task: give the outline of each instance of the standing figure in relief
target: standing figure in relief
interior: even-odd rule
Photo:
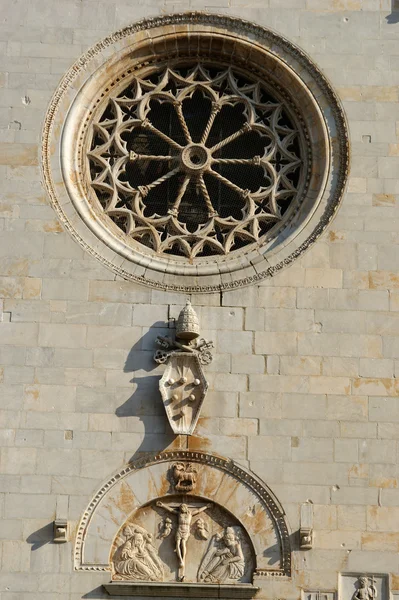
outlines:
[[[222,582],[228,579],[237,580],[242,577],[244,573],[245,563],[243,552],[239,538],[232,527],[227,527],[223,534],[217,534],[212,537],[209,548],[202,561],[198,573],[198,581],[213,583]]]
[[[113,579],[123,580],[156,581],[162,581],[163,577],[163,567],[161,562],[152,543],[152,536],[140,527],[128,527],[123,530],[123,534],[127,539],[124,544],[117,549],[113,561],[116,575]]]
[[[366,577],[359,577],[358,580],[359,587],[356,591],[353,596],[353,600],[375,600],[377,597],[377,590],[374,582],[374,578],[372,577],[370,582],[370,578]]]
[[[177,515],[178,519],[178,523],[175,540],[176,540],[176,551],[179,562],[179,576],[180,580],[184,579],[185,560],[187,549],[187,542],[190,536],[191,531],[190,530],[192,517],[195,516],[212,507],[212,505],[208,504],[197,509],[190,509],[187,504],[183,503],[175,508],[167,505],[160,501],[157,501],[157,506],[162,508],[173,514]]]

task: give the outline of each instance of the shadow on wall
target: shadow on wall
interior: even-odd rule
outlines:
[[[280,546],[276,544],[269,547],[264,550],[263,555],[264,556],[269,559],[269,563],[272,568],[275,564],[276,556],[280,551]],[[290,547],[292,552],[300,550],[300,546],[299,542],[300,540],[298,531],[294,531],[293,533],[290,533],[289,537],[290,543]]]
[[[399,0],[392,0],[391,7],[391,14],[390,14],[386,16],[386,20],[388,24],[395,24],[399,22]]]
[[[164,369],[164,365],[159,365],[152,359],[156,348],[155,340],[158,335],[170,336],[174,333],[167,322],[156,322],[129,351],[124,366],[124,373],[132,373],[131,383],[135,384],[136,388],[132,395],[120,406],[116,409],[115,414],[119,417],[127,418],[132,417],[138,417],[144,426],[144,437],[140,445],[130,457],[130,461],[140,458],[146,453],[160,452],[169,447],[177,438],[170,428],[164,409],[159,390],[159,381]],[[101,585],[82,596],[83,599],[99,600],[110,597]]]
[[[156,322],[131,349],[126,358],[123,371],[132,375],[131,382],[136,389],[127,400],[115,410],[116,415],[127,419],[127,427],[125,431],[131,432],[133,438],[135,431],[134,427],[129,427],[128,417],[138,418],[144,426],[144,437],[129,460],[132,461],[141,457],[147,453],[160,452],[171,446],[180,437],[173,434],[166,416],[159,390],[159,381],[164,369],[164,365],[159,365],[152,359],[156,349],[155,338],[160,335],[172,337],[174,335],[173,322]],[[27,543],[31,544],[31,550],[36,551],[48,544],[61,547],[65,545],[54,543],[54,523],[52,522],[31,533],[26,539]],[[85,599],[99,600],[110,597],[101,585],[81,596]],[[69,546],[74,543],[70,539]]]
[[[32,545],[31,547],[31,551],[34,551],[49,543],[54,543],[54,523],[52,522],[43,527],[31,533],[26,539],[27,542]]]
[[[139,446],[131,457],[130,461],[140,458],[146,452],[159,452],[164,450],[172,444],[176,439],[169,425],[159,391],[159,381],[164,369],[164,365],[159,365],[152,359],[156,348],[155,340],[158,335],[170,336],[173,331],[167,322],[156,322],[130,350],[124,365],[124,373],[132,373],[131,381],[135,386],[135,391],[123,404],[116,409],[115,414],[124,418],[135,417],[140,419],[144,426],[144,437]],[[131,431],[127,423],[127,431]]]
[[[110,598],[109,594],[106,592],[102,586],[99,586],[81,597],[84,599],[86,599],[99,600],[105,598]]]

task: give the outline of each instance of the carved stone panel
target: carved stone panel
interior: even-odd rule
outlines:
[[[161,500],[155,500],[135,510],[119,530],[112,544],[110,558],[113,581],[197,582],[203,584],[220,584],[251,583],[255,567],[255,562],[253,545],[244,527],[230,514],[218,505],[196,496],[173,495],[165,497]]]
[[[188,493],[193,491],[195,487],[198,473],[200,468],[199,466],[192,463],[181,462],[177,462],[171,465],[170,474],[172,484],[177,492],[181,492]]]
[[[245,559],[241,533],[241,528],[235,528],[231,526],[225,528],[223,532],[215,534],[212,538],[207,551],[201,562],[198,572],[198,580],[207,583],[221,583],[229,580],[238,581],[243,577],[245,570],[245,566],[248,561]]]
[[[389,576],[386,574],[360,573],[348,573],[346,574],[341,574],[339,582],[339,600],[389,600]]]
[[[159,384],[161,395],[169,422],[174,433],[179,434],[192,434],[198,420],[201,408],[203,402],[208,388],[208,384],[205,378],[199,361],[196,355],[183,352],[175,352],[170,357],[168,361],[163,375]]]
[[[162,563],[163,575],[156,576],[166,584],[176,582],[184,576],[187,585],[191,582],[196,585],[235,585],[234,581],[244,584],[252,573],[254,578],[289,576],[291,572],[290,537],[282,507],[268,486],[251,472],[230,460],[208,453],[181,450],[161,453],[127,465],[107,481],[94,496],[83,515],[76,535],[75,552],[75,569],[93,571],[113,571],[113,575],[123,576],[132,572],[136,579],[143,567],[133,568],[133,563],[122,565],[123,560],[134,560],[128,556],[138,554],[147,565],[157,555]],[[189,526],[184,544],[180,544],[178,532],[182,504],[187,505]],[[232,558],[238,570],[224,570],[218,563],[218,557]],[[228,575],[230,582],[223,584],[209,583],[214,578],[220,579]],[[123,580],[135,585],[140,585],[140,579]],[[241,556],[241,550],[244,557],[244,570],[242,576]],[[184,561],[180,561],[177,550],[177,546]]]
[[[152,536],[143,528],[136,525],[133,526],[127,525],[123,530],[120,536],[124,541],[116,550],[113,557],[114,580],[151,581],[162,581],[163,577],[163,565],[153,544]]]

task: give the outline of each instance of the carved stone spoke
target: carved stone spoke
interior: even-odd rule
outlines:
[[[175,104],[175,105],[178,118],[183,130],[188,144],[192,143],[192,138],[183,114],[181,102],[179,102]]]
[[[148,119],[144,119],[142,122],[142,127],[148,129],[154,133],[172,146],[181,149],[181,145],[172,139],[166,134],[155,127],[154,126]]]
[[[115,190],[118,206],[131,214],[129,235],[159,253],[165,252],[190,258],[230,252],[259,241],[281,217],[295,199],[303,177],[304,163],[297,140],[300,133],[288,115],[282,102],[261,104],[262,84],[234,74],[231,68],[217,73],[209,67],[193,64],[191,71],[166,68],[158,73],[158,83],[150,82],[136,82],[135,114],[143,118],[133,118],[130,124],[122,123],[123,112],[114,108],[124,97],[113,99],[112,109],[115,119],[100,118],[96,126],[98,142],[88,155],[91,167],[92,183],[106,214],[120,226],[116,215],[107,209],[112,206],[103,197],[108,190]],[[123,168],[109,170],[108,162],[109,148],[116,147],[116,140],[126,157]],[[263,198],[270,195],[273,199],[273,220]],[[150,226],[152,235],[143,235],[137,230]],[[106,181],[107,188],[97,186],[98,181]]]
[[[212,204],[203,176],[201,175],[199,178],[198,183],[203,195],[208,211],[208,216],[211,217],[217,216],[218,214]]]
[[[214,103],[212,109],[211,114],[208,121],[201,139],[201,144],[205,144],[207,140],[212,127],[216,116],[219,112],[221,110],[221,106],[217,104]]]
[[[250,125],[247,122],[242,128],[233,134],[229,136],[214,146],[212,147],[211,152],[214,153],[244,134],[245,133],[249,132],[251,129]]]
[[[154,189],[155,188],[172,177],[177,173],[179,172],[179,168],[175,168],[163,176],[152,182],[152,183],[145,186],[140,186],[137,188],[140,192],[143,197],[147,196],[150,190]]]
[[[172,208],[168,210],[168,214],[170,214],[174,216],[178,216],[179,207],[182,199],[186,191],[188,185],[190,181],[190,177],[186,176],[181,186],[175,201]]]
[[[162,156],[164,155],[153,155],[137,154],[133,151],[130,151],[129,158],[130,161],[141,160],[149,160],[168,161],[172,160],[176,157],[174,157],[170,155]]]
[[[240,187],[236,185],[231,181],[219,173],[215,171],[212,171],[212,175],[227,186],[228,187],[237,192],[240,196],[245,197],[246,197],[250,194],[249,190],[245,189],[245,190]]]
[[[231,158],[223,159],[214,159],[213,162],[219,164],[231,165],[236,164],[247,164],[256,166],[260,166],[261,162],[261,157],[259,156],[254,156],[253,158],[247,159],[235,159]]]

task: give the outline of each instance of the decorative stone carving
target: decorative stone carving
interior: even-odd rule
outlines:
[[[222,506],[204,502],[202,498],[191,496],[189,505],[184,501],[185,495],[176,495],[160,500],[155,500],[133,512],[117,533],[112,545],[111,553],[112,577],[113,581],[154,581],[197,582],[205,585],[217,583],[251,583],[255,564],[252,544],[246,532],[233,516],[226,512]],[[207,524],[201,516],[195,521],[195,517],[202,515],[207,512]],[[160,531],[160,536],[152,535],[152,531]],[[165,519],[165,511],[168,515]]]
[[[204,519],[200,518],[195,522],[196,534],[200,539],[207,540],[209,536],[209,530],[207,525]]]
[[[173,482],[174,487],[176,491],[181,492],[187,493],[192,491],[195,487],[197,476],[199,469],[192,463],[177,462],[172,465],[171,470],[171,475]]]
[[[238,533],[245,560],[244,576],[236,583],[244,585],[255,579],[289,576],[291,562],[290,537],[281,505],[266,484],[250,471],[228,459],[208,453],[188,451],[172,451],[146,457],[130,464],[110,478],[93,497],[83,515],[77,531],[75,546],[75,566],[76,570],[101,571],[112,570],[117,550],[127,541],[124,531],[127,526],[135,530],[139,527],[152,536],[152,544],[163,565],[165,583],[179,581],[178,558],[176,551],[176,534],[178,526],[178,516],[156,505],[158,501],[174,510],[184,503],[189,505],[189,511],[196,511],[211,503],[211,507],[191,519],[190,537],[186,540],[185,583],[197,583],[198,570],[210,544],[199,532],[207,530],[208,541],[218,534],[221,538],[226,528],[231,527]],[[170,482],[175,463],[191,464],[197,468],[195,488],[189,495],[178,492]],[[202,528],[200,518],[205,522],[206,527]],[[379,594],[378,600],[386,600]]]
[[[162,364],[166,362],[171,355],[180,350],[189,353],[191,353],[197,356],[199,361],[202,365],[206,365],[212,363],[212,354],[210,350],[213,348],[213,343],[202,338],[197,340],[189,346],[180,343],[176,340],[163,336],[159,336],[156,338],[156,342],[162,349],[155,350],[154,359],[157,363]]]
[[[171,428],[175,434],[183,434],[190,435],[193,433],[199,417],[201,408],[208,388],[208,385],[197,357],[193,354],[179,353],[173,353],[168,360],[164,373],[159,384],[161,395],[165,409]]]
[[[306,179],[310,180],[310,166],[304,146],[306,135],[301,123],[295,121],[287,104],[257,78],[240,74],[232,67],[215,69],[212,64],[193,62],[189,68],[169,65],[156,73],[158,81],[154,84],[154,73],[148,78],[130,78],[125,88],[112,95],[99,118],[93,124],[96,135],[87,155],[91,170],[91,185],[105,214],[127,235],[160,255],[185,257],[191,260],[201,256],[228,255],[234,250],[260,241],[282,222],[291,205],[301,201],[307,190]],[[167,136],[161,119],[168,119],[169,127]],[[172,195],[169,203],[164,200]]]
[[[239,535],[232,527],[227,527],[222,534],[217,534],[212,537],[209,548],[202,561],[198,573],[198,581],[217,583],[224,582],[229,579],[232,580],[238,580],[243,576],[245,567],[245,561]]]
[[[304,52],[276,33],[252,23],[222,15],[191,12],[143,20],[110,35],[85,53],[66,73],[54,95],[45,120],[43,136],[43,161],[44,183],[52,203],[66,229],[92,255],[123,278],[178,292],[213,292],[232,289],[270,277],[300,256],[322,233],[338,209],[348,175],[349,145],[345,119],[339,100],[325,77]],[[198,101],[199,115],[207,115],[202,127],[190,121],[186,104],[193,100]],[[169,111],[174,130],[170,136],[163,126],[165,111]],[[235,127],[224,136],[219,122]],[[154,98],[160,98],[161,109],[154,109]],[[239,143],[245,152],[234,153]]]
[[[157,506],[166,510],[170,513],[177,516],[177,524],[175,538],[176,544],[175,548],[179,563],[179,580],[183,582],[185,575],[185,569],[187,548],[187,544],[191,531],[191,525],[192,517],[197,515],[210,508],[213,505],[209,504],[198,508],[189,507],[186,503],[182,503],[176,506],[167,505],[160,501],[157,501]]]
[[[176,337],[183,340],[191,341],[199,337],[200,333],[200,327],[198,317],[196,313],[192,307],[191,302],[187,300],[185,308],[183,308],[178,317],[176,325]]]
[[[171,534],[173,526],[172,521],[169,517],[166,517],[163,522],[159,523],[159,528],[160,532],[158,537],[161,538],[165,538],[169,536]]]
[[[152,536],[144,529],[136,525],[133,527],[128,526],[124,528],[123,533],[125,541],[116,551],[113,557],[114,580],[151,581],[162,581],[163,577],[163,567],[161,562],[153,545]]]
[[[349,574],[340,574],[339,585],[339,600],[389,600],[389,576],[384,574],[360,573],[356,574],[353,573]]]
[[[206,365],[212,362],[212,356],[211,349],[213,349],[213,341],[208,341],[203,338],[198,339],[200,334],[199,321],[189,299],[186,299],[186,305],[179,314],[176,325],[176,337],[183,340],[187,340],[186,345],[180,342],[164,336],[158,336],[154,342],[162,348],[155,351],[154,360],[160,364],[166,363],[171,356],[177,353],[185,352],[190,354],[194,354],[202,365]],[[171,384],[175,383],[174,379]]]
[[[54,536],[53,541],[56,543],[64,543],[68,541],[68,521],[65,519],[61,519],[59,518],[54,520]]]
[[[369,577],[360,576],[358,579],[357,584],[358,587],[356,591],[353,596],[353,600],[374,600],[378,595],[377,589],[375,583],[375,579],[373,576]]]
[[[186,345],[166,337],[157,337],[156,342],[164,349],[155,351],[154,360],[159,363],[165,363],[166,367],[159,384],[161,394],[167,416],[173,432],[177,434],[193,434],[208,387],[201,364],[208,364],[213,359],[209,349],[213,347],[213,342],[207,342],[203,339],[198,340],[199,332],[199,323],[198,318],[188,299],[185,307],[180,313],[177,321],[176,336],[188,341]]]
[[[306,502],[301,505],[300,522],[300,529],[299,533],[300,539],[300,549],[302,550],[311,549],[313,546],[313,538],[314,534],[313,529],[313,504],[310,502]]]

